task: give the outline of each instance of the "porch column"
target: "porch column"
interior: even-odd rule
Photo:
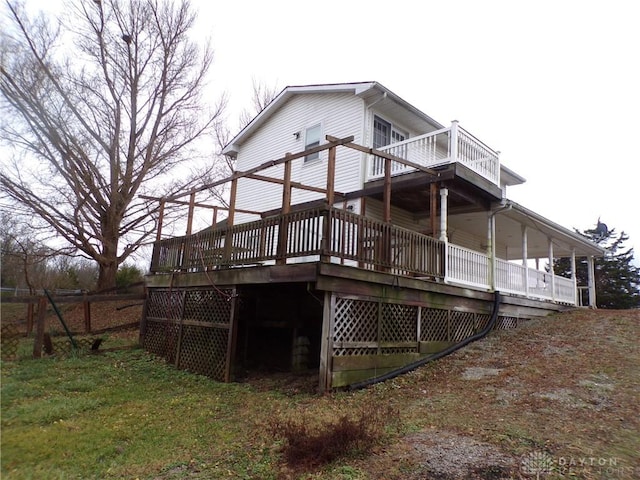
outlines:
[[[527,225],[522,225],[522,264],[524,268],[523,271],[523,282],[524,292],[527,298],[529,297],[529,286],[528,263],[528,229]]]
[[[596,295],[595,276],[594,257],[590,255],[587,257],[588,269],[588,279],[589,301],[589,307],[593,308],[597,308]]]
[[[441,202],[440,203],[440,235],[439,239],[442,241],[447,241],[447,207],[448,199],[447,201],[448,193],[448,188],[441,188],[440,191]]]
[[[554,256],[552,239],[550,236],[548,239],[548,251],[549,263],[551,286],[551,297],[554,302],[556,298],[555,291],[555,277],[553,265],[553,254]]]
[[[496,274],[495,276],[496,268],[496,249],[495,226],[495,214],[489,211],[488,222],[488,233],[487,235],[488,239],[487,254],[489,257],[488,274],[489,278],[487,279],[490,287],[494,292],[496,289]]]
[[[571,251],[571,278],[573,282],[574,290],[574,302],[576,306],[579,305],[577,285],[576,264],[576,258],[575,247],[573,247]]]

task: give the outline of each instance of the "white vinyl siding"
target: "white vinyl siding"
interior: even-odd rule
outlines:
[[[362,143],[363,121],[363,113],[362,100],[352,94],[344,93],[332,93],[330,94],[303,94],[294,96],[277,111],[271,117],[267,122],[242,144],[237,159],[236,170],[244,171],[271,160],[282,158],[287,152],[294,153],[305,150],[305,129],[318,125],[322,125],[320,144],[326,143],[325,136],[330,135],[341,138],[353,135],[356,143]],[[262,211],[280,208],[282,197],[282,185],[247,179],[242,179],[238,181],[237,208],[242,209]],[[361,188],[361,174],[363,156],[360,152],[346,147],[338,147],[335,186],[336,192],[348,192]],[[294,160],[292,167],[292,180],[315,187],[326,188],[327,150],[319,153],[318,160],[306,162],[302,159]],[[293,188],[291,203],[295,204],[321,198],[322,194]],[[283,167],[280,165],[259,173],[262,175],[282,178]],[[257,217],[237,214],[237,222],[253,220]]]

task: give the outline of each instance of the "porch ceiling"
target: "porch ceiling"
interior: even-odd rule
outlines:
[[[436,177],[422,172],[413,172],[391,177],[391,204],[397,207],[413,213],[417,216],[428,215],[430,210],[430,184],[435,183],[448,188],[448,209],[465,211],[481,209],[487,210],[492,203],[501,198],[500,189],[461,164],[453,163],[433,168],[440,175]],[[379,200],[383,201],[383,178],[365,183],[365,189],[346,195],[350,197],[370,196]],[[440,196],[438,192],[438,205]]]
[[[507,207],[496,214],[497,256],[508,260],[514,260],[523,258],[523,227],[527,226],[527,257],[531,259],[536,258],[548,258],[550,237],[552,240],[554,257],[570,257],[573,248],[577,256],[585,256],[590,255],[601,256],[605,253],[603,249],[568,229],[557,224],[525,208],[514,202],[507,200]],[[448,221],[448,229],[454,243],[456,231],[468,232],[479,238],[487,238],[488,224],[488,212],[471,212],[450,215]]]

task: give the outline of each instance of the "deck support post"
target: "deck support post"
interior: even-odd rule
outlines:
[[[576,264],[576,252],[575,247],[572,247],[571,252],[571,257],[570,261],[571,265],[571,278],[573,282],[574,294],[574,303],[576,306],[579,305],[578,292],[577,287]]]
[[[596,296],[595,275],[594,257],[591,255],[587,257],[588,271],[588,280],[589,302],[589,307],[593,308],[597,308]]]
[[[322,393],[328,391],[331,387],[332,368],[331,363],[333,344],[333,329],[335,305],[335,295],[329,291],[325,291],[323,306],[323,314],[321,340],[320,365],[319,368],[319,391]]]
[[[527,225],[522,225],[522,264],[524,268],[523,271],[523,284],[525,292],[527,298],[529,298],[529,286],[528,263],[528,229]]]

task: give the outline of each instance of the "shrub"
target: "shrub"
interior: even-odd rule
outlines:
[[[284,440],[284,445],[282,450],[285,461],[292,467],[296,469],[314,468],[343,457],[366,453],[383,439],[386,434],[386,427],[399,419],[399,413],[389,408],[384,409],[367,405],[362,407],[352,415],[345,414],[333,420],[314,424],[313,418],[306,415],[294,418],[274,418],[268,426],[269,431],[277,438]]]
[[[122,264],[124,265],[120,266],[116,274],[116,285],[118,289],[124,289],[143,280],[143,272],[139,268],[134,265]]]

